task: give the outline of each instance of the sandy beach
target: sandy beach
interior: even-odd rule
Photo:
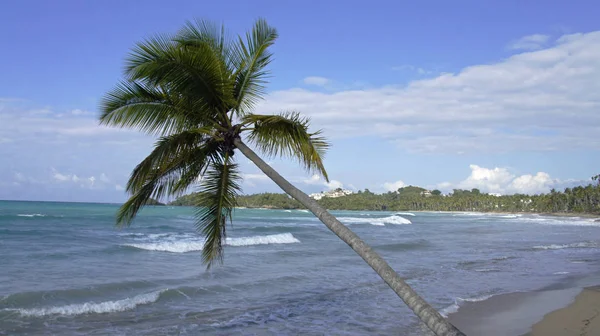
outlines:
[[[532,331],[528,336],[585,336],[600,335],[600,286],[586,288],[580,293],[570,305],[561,309],[552,312],[548,314],[539,322],[534,325]]]
[[[572,288],[519,293],[511,293],[494,296],[486,300],[477,302],[466,302],[458,312],[449,316],[450,321],[468,335],[507,336],[523,335],[528,336],[585,336],[600,335],[600,286],[583,288]]]

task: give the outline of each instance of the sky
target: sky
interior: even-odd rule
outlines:
[[[600,25],[596,16],[600,9],[598,1],[265,1],[143,1],[20,1],[4,3],[0,18],[0,199],[102,202],[123,202],[127,197],[123,188],[133,167],[151,151],[155,139],[132,130],[113,129],[97,125],[99,100],[121,80],[124,60],[133,45],[154,34],[176,32],[187,20],[206,19],[225,24],[231,33],[244,34],[258,17],[265,17],[279,32],[267,95],[254,112],[264,114],[295,110],[311,118],[313,129],[322,129],[333,145],[324,160],[331,182],[326,182],[301,170],[294,161],[269,158],[267,162],[308,194],[338,187],[385,192],[410,184],[448,192],[455,188],[474,188],[493,193],[543,193],[556,188],[588,183],[591,176],[600,172]],[[279,188],[240,154],[238,158],[244,178],[243,193],[278,192]]]

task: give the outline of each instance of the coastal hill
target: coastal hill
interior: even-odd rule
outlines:
[[[376,210],[399,211],[470,211],[493,212],[569,213],[579,213],[600,214],[600,185],[590,185],[571,188],[566,188],[563,192],[554,190],[547,194],[533,195],[518,194],[510,195],[503,195],[482,193],[477,189],[466,190],[456,189],[448,195],[444,195],[438,190],[428,190],[424,188],[413,186],[404,187],[392,192],[376,194],[367,189],[343,196],[335,197],[321,197],[317,202],[328,209],[333,210]],[[238,196],[238,206],[250,208],[294,209],[304,208],[299,203],[286,194],[269,193]],[[193,193],[180,197],[169,205],[192,206],[198,194]]]

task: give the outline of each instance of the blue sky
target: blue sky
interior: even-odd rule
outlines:
[[[591,176],[600,172],[600,29],[596,14],[600,5],[593,1],[422,1],[418,2],[378,1],[239,1],[217,2],[181,1],[145,1],[143,5],[133,1],[21,1],[4,4],[0,16],[0,36],[3,43],[0,63],[0,199],[120,202],[127,198],[122,189],[133,166],[151,150],[153,139],[133,132],[103,128],[96,124],[98,100],[120,80],[123,61],[132,45],[152,34],[177,31],[187,19],[203,18],[225,23],[232,33],[244,33],[257,17],[264,17],[279,30],[268,97],[256,110],[266,114],[294,108],[311,117],[316,128],[323,128],[333,144],[325,162],[333,182],[327,185],[297,168],[293,162],[270,160],[274,166],[303,190],[313,192],[337,186],[381,192],[407,184],[444,189],[477,187],[490,193],[545,192],[551,188],[586,182]],[[277,187],[243,158],[244,192],[277,191]]]

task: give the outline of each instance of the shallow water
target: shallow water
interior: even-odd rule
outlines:
[[[306,211],[236,209],[233,226],[228,228],[224,265],[207,272],[201,262],[202,241],[194,231],[193,209],[178,207],[151,207],[144,210],[132,227],[121,231],[113,228],[116,205],[30,202],[0,202],[0,334],[123,335],[189,334],[240,335],[332,334],[341,335],[392,334],[419,335],[421,330],[415,317],[393,293],[358,256]],[[600,223],[589,219],[470,213],[411,213],[334,211],[335,215],[376,249],[427,300],[446,314],[456,310],[462,302],[480,300],[495,294],[537,289],[593,273],[600,250]]]

